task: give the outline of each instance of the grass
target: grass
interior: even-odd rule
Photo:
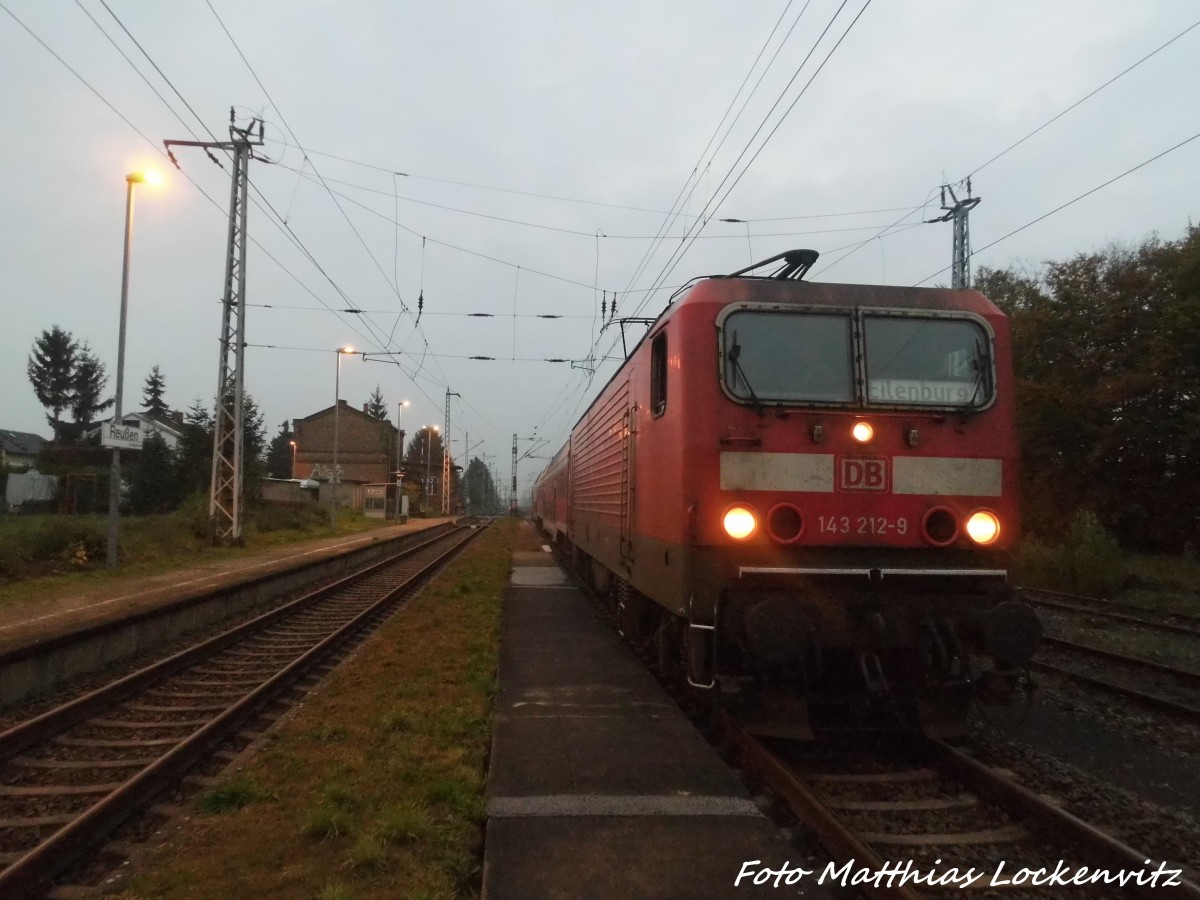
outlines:
[[[99,516],[0,516],[0,607],[68,592],[88,589],[127,577],[154,575],[200,562],[239,558],[303,540],[334,535],[325,512],[319,510],[299,513],[293,510],[252,510],[244,523],[244,547],[215,547],[198,525],[195,510],[190,508],[162,515],[121,518],[120,566],[114,570],[106,570],[104,560],[107,519]],[[351,535],[394,523],[366,517],[359,511],[341,511],[336,535]]]
[[[265,789],[253,779],[241,773],[216,787],[201,794],[197,801],[198,808],[207,813],[216,814],[242,808],[253,803],[273,799],[276,795]]]
[[[194,816],[124,887],[122,900],[243,897],[286,898],[446,900],[474,894],[486,808],[484,801],[501,604],[518,523],[505,520],[487,532],[404,609],[394,616],[310,697],[289,722],[273,732],[243,772],[228,779],[258,786],[267,795],[242,806]]]

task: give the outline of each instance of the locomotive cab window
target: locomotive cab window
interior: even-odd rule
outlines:
[[[724,380],[727,389],[736,399],[755,404],[762,402],[791,402],[850,403],[854,398],[852,342],[852,320],[848,314],[810,314],[746,309],[729,315],[723,323]]]
[[[651,352],[651,359],[650,386],[652,415],[656,417],[661,416],[665,411],[667,403],[667,382],[668,374],[667,337],[665,333],[661,333],[652,341]]]
[[[900,405],[981,408],[991,403],[993,389],[988,336],[978,323],[969,319],[884,316],[865,314],[863,318],[868,401],[872,405]]]

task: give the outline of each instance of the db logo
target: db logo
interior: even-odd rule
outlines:
[[[888,469],[888,462],[886,458],[855,458],[841,457],[838,461],[837,475],[837,489],[844,491],[878,491],[885,492],[889,490]]]

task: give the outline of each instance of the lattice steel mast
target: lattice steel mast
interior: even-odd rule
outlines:
[[[247,128],[237,128],[232,108],[230,114],[230,141],[215,142],[164,140],[170,160],[179,166],[170,148],[174,146],[204,147],[213,160],[212,149],[225,150],[232,154],[233,163],[222,315],[209,513],[211,537],[215,543],[242,543],[241,510],[243,492],[243,422],[247,211],[248,197],[248,164],[253,155],[252,148],[263,144],[264,128],[262,119],[253,118]]]
[[[970,263],[969,213],[982,199],[978,197],[971,197],[971,182],[969,177],[966,181],[967,198],[960,200],[956,197],[953,186],[946,184],[941,186],[941,208],[947,212],[941,217],[927,221],[928,223],[953,221],[952,271],[952,287],[956,289],[969,288],[971,284]],[[946,197],[948,192],[951,203],[947,206]]]
[[[445,414],[443,436],[442,494],[441,510],[443,515],[448,515],[450,511],[450,484],[451,466],[449,429],[450,409],[450,397],[462,395],[447,389],[445,397]]]

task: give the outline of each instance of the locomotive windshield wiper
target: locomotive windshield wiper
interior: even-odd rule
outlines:
[[[745,386],[749,394],[749,398],[755,410],[760,417],[765,416],[765,408],[755,393],[740,362],[741,347],[737,338],[736,329],[733,333],[732,345],[727,353],[727,357],[731,364],[736,379],[740,379]]]
[[[976,402],[986,381],[985,358],[982,344],[977,338],[975,342],[976,355],[971,364],[975,371],[973,382],[973,392],[966,406],[963,410],[964,421],[973,414],[979,411],[976,407]]]

